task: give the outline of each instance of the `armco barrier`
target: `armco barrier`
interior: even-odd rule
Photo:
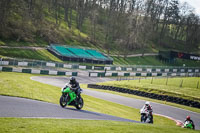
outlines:
[[[143,72],[129,72],[131,73],[123,72],[113,72],[115,73],[109,72],[89,72],[89,77],[118,77],[116,76],[124,77],[135,76],[150,77],[156,77],[160,76],[165,77],[169,76],[174,77],[176,76],[177,78],[177,76],[182,77],[200,77],[200,73],[199,72],[197,73],[192,73],[194,72],[188,73],[180,73],[164,72],[163,73],[157,72],[159,73],[153,72],[154,73],[147,72],[149,73]]]
[[[109,90],[123,93],[126,93],[139,96],[146,97],[154,99],[166,101],[179,104],[193,107],[198,108],[200,108],[200,102],[189,100],[181,98],[175,97],[164,95],[162,95],[151,93],[135,90],[133,90],[125,88],[116,87],[108,86],[100,85],[92,84],[88,84],[88,88],[101,89],[105,90]]]
[[[84,69],[99,70],[104,71],[102,70],[111,71],[126,71],[129,73],[133,72],[138,73],[146,72],[147,73],[200,73],[200,68],[198,67],[184,67],[170,66],[172,67],[166,66],[127,66],[93,66],[74,64],[67,64],[56,62],[39,61],[33,60],[15,59],[8,59],[0,58],[0,65],[5,66],[9,66],[7,65],[14,66],[20,66],[37,67],[44,68],[53,67],[73,69]]]
[[[37,74],[52,75],[61,75],[74,76],[78,76],[78,72],[66,72],[51,70],[45,70],[31,69],[19,68],[5,67],[0,66],[0,71],[9,72],[14,72],[29,73]]]

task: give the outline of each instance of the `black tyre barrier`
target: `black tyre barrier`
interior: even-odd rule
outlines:
[[[181,98],[165,95],[161,95],[152,93],[145,92],[137,90],[133,90],[125,88],[116,87],[110,86],[99,85],[93,84],[88,84],[88,88],[101,89],[114,91],[124,93],[126,93],[139,96],[146,97],[159,100],[175,103],[187,106],[198,108],[200,108],[200,102],[189,100]]]

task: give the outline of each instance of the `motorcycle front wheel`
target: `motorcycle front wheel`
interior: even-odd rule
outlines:
[[[82,97],[80,97],[76,106],[76,109],[80,110],[83,106],[84,105],[84,101],[83,101]]]
[[[145,114],[141,114],[141,122],[145,123],[146,121],[146,115]]]
[[[64,97],[63,94],[60,98],[60,106],[64,108],[65,106],[66,108],[67,102],[67,97]]]

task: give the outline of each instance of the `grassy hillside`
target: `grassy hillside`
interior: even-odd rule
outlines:
[[[6,23],[5,27],[1,30],[0,31],[1,32],[5,34],[0,34],[0,47],[1,45],[12,46],[40,46],[44,47],[48,45],[50,43],[57,43],[70,45],[87,46],[91,47],[93,46],[90,42],[90,40],[88,34],[77,29],[76,22],[76,13],[73,9],[72,16],[72,23],[71,28],[70,30],[64,18],[64,8],[61,7],[59,13],[57,20],[56,20],[54,12],[49,6],[50,2],[48,3],[49,2],[34,1],[33,5],[31,6],[35,6],[35,10],[32,10],[32,15],[34,16],[30,16],[29,12],[25,6],[28,6],[26,1],[21,0],[21,3],[16,3],[18,2],[12,1],[10,7],[12,7],[19,6],[18,11],[14,8],[9,9],[9,14],[6,19],[4,23]],[[83,25],[84,29],[89,29],[89,27],[90,23],[87,23],[85,21]],[[42,8],[39,6],[43,6]],[[87,30],[82,30],[85,31]]]
[[[2,13],[2,15],[5,15],[2,21],[3,25],[0,30],[0,45],[17,46],[46,46],[50,43],[57,43],[70,45],[77,46],[84,46],[97,48],[103,51],[116,54],[121,53],[125,48],[125,53],[129,54],[145,52],[154,52],[160,49],[164,50],[166,49],[181,50],[181,51],[185,50],[185,44],[180,40],[176,41],[168,36],[162,40],[164,44],[160,45],[156,40],[159,40],[159,34],[156,39],[147,41],[144,47],[140,43],[130,44],[133,45],[129,48],[118,44],[119,43],[118,39],[120,39],[120,34],[114,32],[124,32],[123,26],[126,27],[126,25],[115,25],[111,20],[109,28],[106,25],[107,19],[111,19],[116,16],[115,12],[108,18],[105,9],[98,7],[97,16],[95,16],[95,25],[93,25],[91,13],[93,13],[93,9],[85,9],[82,11],[86,11],[86,14],[80,14],[83,12],[78,12],[76,3],[71,3],[72,5],[71,16],[67,16],[71,23],[70,27],[66,18],[66,14],[65,10],[64,3],[60,1],[52,2],[51,0],[50,2],[35,0],[33,3],[23,0],[20,3],[15,1],[9,2],[1,2],[6,5],[1,7],[7,11],[7,14]],[[195,46],[190,46],[190,49],[186,50],[193,52],[199,52],[199,48]],[[81,23],[81,28],[78,27],[77,18],[78,20],[79,15],[84,18]],[[108,28],[114,31],[107,31],[107,27]],[[106,32],[109,32],[108,36],[106,38]],[[169,34],[167,30],[165,34]],[[70,15],[68,10],[68,15]],[[95,32],[95,35],[92,33]]]
[[[11,57],[14,58],[29,59],[38,60],[51,61],[62,62],[62,61],[53,55],[45,49],[34,50],[30,49],[26,49],[12,48],[0,48],[0,55],[5,56]]]

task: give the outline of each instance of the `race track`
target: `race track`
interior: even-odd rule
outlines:
[[[200,129],[200,114],[198,113],[193,112],[178,108],[162,104],[156,103],[151,103],[151,104],[153,107],[154,113],[164,115],[170,117],[171,117],[177,120],[184,121],[187,115],[190,115],[196,126],[196,129]],[[94,90],[84,89],[83,93],[94,97],[99,98],[113,102],[140,109],[144,104],[146,102],[143,100],[135,99],[117,95],[96,91]],[[36,77],[31,77],[32,80],[38,81],[42,83],[44,83],[52,85],[59,87],[63,87],[65,83],[69,82],[69,78],[65,77],[56,77],[38,76]],[[77,79],[79,82],[80,83],[92,83],[101,82],[113,80],[115,79],[103,78],[95,78],[80,76],[81,77],[77,77]]]
[[[0,108],[1,106],[0,113],[0,117],[13,117],[32,118],[47,118],[66,119],[77,119],[96,120],[110,120],[119,121],[134,122],[138,122],[136,121],[130,120],[113,116],[104,114],[98,113],[82,110],[78,110],[72,107],[72,108],[69,107],[65,108],[61,108],[59,105],[45,102],[34,100],[22,98],[12,97],[4,96],[0,96]]]

